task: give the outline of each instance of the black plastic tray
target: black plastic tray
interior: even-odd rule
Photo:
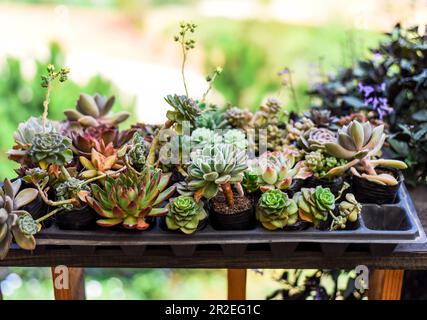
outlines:
[[[224,255],[238,256],[244,254],[246,250],[269,250],[274,256],[286,257],[297,251],[314,250],[321,250],[325,256],[331,255],[335,256],[343,254],[347,250],[370,251],[372,255],[386,255],[392,253],[397,245],[403,243],[422,243],[426,242],[425,234],[417,215],[414,206],[404,185],[399,190],[396,204],[383,205],[365,204],[359,219],[359,226],[353,230],[321,231],[314,228],[298,231],[267,230],[258,225],[254,230],[240,231],[223,231],[215,230],[209,225],[204,229],[190,235],[162,230],[158,224],[150,230],[141,232],[135,231],[112,230],[101,228],[89,231],[74,231],[60,230],[55,226],[43,230],[37,237],[38,245],[70,246],[83,254],[91,254],[97,247],[108,246],[118,246],[122,249],[124,254],[137,255],[143,255],[146,249],[151,247],[162,248],[168,248],[175,256],[192,256],[199,250],[221,250]]]

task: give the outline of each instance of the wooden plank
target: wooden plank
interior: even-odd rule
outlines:
[[[246,287],[247,273],[247,269],[228,269],[227,271],[228,289],[228,300],[245,300],[246,298]]]
[[[69,268],[63,265],[58,266],[51,268],[55,300],[85,300],[84,272],[84,268]]]
[[[371,300],[400,300],[404,274],[404,270],[388,270],[378,269],[373,271],[370,275],[368,297]]]
[[[220,249],[216,251],[210,250],[198,250],[195,257],[171,257],[171,252],[169,248],[163,250],[148,248],[144,255],[125,255],[120,248],[113,248],[97,249],[94,254],[85,256],[74,253],[70,249],[60,248],[46,248],[45,252],[40,252],[36,254],[23,250],[11,250],[5,260],[0,261],[0,266],[44,267],[61,264],[71,267],[103,267],[142,268],[265,268],[278,269],[283,268],[296,269],[300,268],[351,269],[358,265],[365,265],[372,269],[394,269],[423,270],[427,269],[427,254],[403,253],[394,253],[389,256],[375,257],[363,252],[348,252],[341,256],[331,257],[325,257],[319,252],[306,251],[296,252],[292,255],[285,258],[273,255],[269,252],[252,250],[247,250],[245,254],[240,256],[225,256]]]

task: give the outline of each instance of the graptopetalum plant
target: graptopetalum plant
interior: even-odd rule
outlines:
[[[36,243],[34,236],[39,230],[39,225],[31,216],[27,211],[20,209],[34,200],[38,196],[38,191],[33,188],[27,188],[19,192],[21,185],[21,180],[19,179],[12,183],[9,179],[5,179],[3,186],[0,190],[0,260],[5,258],[8,252],[13,239],[22,249],[31,250],[35,249]]]
[[[380,151],[386,138],[383,124],[374,128],[370,122],[361,123],[355,120],[351,122],[348,126],[344,126],[338,133],[338,137],[336,142],[325,143],[326,152],[335,157],[340,159],[344,159],[350,161],[346,164],[332,169],[328,172],[327,176],[333,176],[340,175],[351,168],[352,173],[363,178],[381,185],[387,185],[391,186],[399,184],[397,179],[390,174],[386,173],[377,174],[375,168],[379,166],[400,169],[406,169],[407,165],[403,162],[398,160],[380,159],[373,159]]]
[[[164,174],[158,169],[153,170],[146,166],[140,175],[131,170],[120,175],[117,179],[107,176],[102,188],[96,184],[92,184],[92,189],[93,197],[87,197],[87,203],[103,218],[97,221],[97,224],[103,227],[111,227],[121,225],[125,228],[130,229],[144,230],[148,228],[149,224],[145,219],[148,217],[163,216],[168,213],[168,209],[161,206],[162,202],[168,199],[175,191],[175,186],[167,187],[170,180],[170,174]]]
[[[169,211],[165,219],[168,229],[173,230],[179,230],[186,234],[194,233],[197,229],[201,220],[207,219],[207,214],[203,207],[203,202],[196,203],[193,197],[187,196],[180,196],[170,201],[168,205]]]

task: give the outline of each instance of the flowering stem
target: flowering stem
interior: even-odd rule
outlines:
[[[183,58],[181,66],[181,73],[183,81],[183,83],[185,91],[187,97],[189,96],[186,82],[185,73],[185,65],[187,57],[187,51],[185,47],[185,33],[182,37],[181,43]]]
[[[46,90],[45,97],[44,101],[43,102],[44,112],[43,110],[42,120],[43,130],[45,130],[48,114],[48,109],[50,101],[50,95],[52,87],[51,82],[49,82]]]

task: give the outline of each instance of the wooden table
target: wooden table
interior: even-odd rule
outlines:
[[[55,299],[84,299],[84,267],[116,267],[125,268],[129,267],[150,268],[228,268],[228,293],[230,299],[244,299],[246,287],[246,268],[294,268],[352,269],[359,265],[366,265],[370,271],[370,284],[369,297],[375,299],[399,299],[403,280],[404,270],[420,270],[427,269],[427,244],[399,245],[391,255],[378,257],[363,251],[349,251],[340,256],[326,256],[314,248],[310,247],[298,251],[290,257],[282,258],[273,255],[261,245],[247,246],[244,251],[234,250],[209,245],[198,248],[194,256],[187,256],[175,252],[175,257],[169,246],[148,247],[146,251],[140,246],[105,246],[99,247],[84,245],[77,239],[69,242],[67,246],[47,245],[38,246],[34,252],[19,250],[11,250],[6,259],[0,262],[1,266],[52,267],[54,281],[58,276],[52,266],[64,265],[69,267],[69,290],[55,289]],[[427,230],[427,204],[424,199],[427,195],[427,188],[422,187],[410,191],[420,219],[425,230]]]

